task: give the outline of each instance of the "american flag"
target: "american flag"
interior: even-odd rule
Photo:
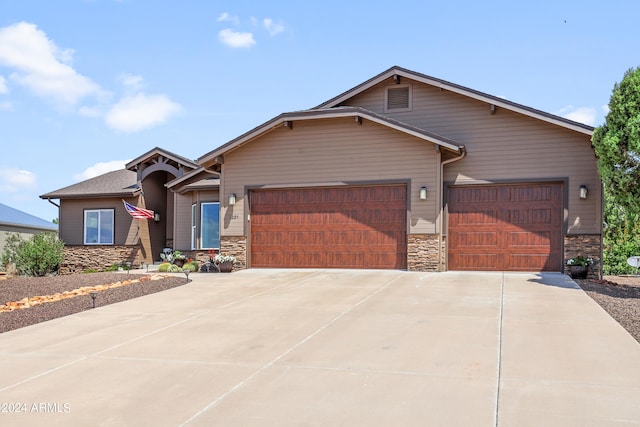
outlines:
[[[154,219],[154,211],[136,207],[130,204],[123,200],[125,208],[131,216],[135,219]]]

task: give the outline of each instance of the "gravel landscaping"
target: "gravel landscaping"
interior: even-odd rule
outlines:
[[[63,292],[75,290],[86,287],[108,285],[120,282],[134,281],[122,286],[114,287],[96,292],[96,306],[102,306],[142,296],[176,287],[188,283],[185,277],[167,275],[163,276],[148,274],[96,273],[42,277],[12,277],[5,280],[0,280],[0,307],[9,302],[17,302],[27,297],[46,296],[60,296]],[[0,333],[90,309],[93,307],[93,301],[90,294],[85,290],[83,294],[70,298],[66,298],[53,302],[47,302],[16,310],[0,312]]]
[[[147,280],[104,290],[97,292],[96,305],[101,306],[126,300],[161,291],[185,284],[188,280],[182,277],[166,275],[158,280],[148,280],[151,275],[111,273],[90,273],[39,278],[21,277],[13,277],[0,281],[0,306],[8,302],[19,301],[26,297],[51,295],[89,286],[108,285],[126,280],[146,278]],[[602,280],[576,280],[583,290],[627,330],[636,340],[640,343],[640,277],[607,276]],[[40,304],[27,308],[0,313],[0,333],[60,317],[92,308],[93,301],[89,293],[75,297]]]

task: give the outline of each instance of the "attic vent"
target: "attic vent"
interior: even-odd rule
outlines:
[[[408,85],[396,85],[387,88],[386,92],[385,107],[385,111],[411,111],[411,87]]]

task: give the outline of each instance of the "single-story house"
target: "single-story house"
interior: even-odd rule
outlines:
[[[2,253],[5,247],[5,243],[9,233],[18,233],[22,238],[27,239],[36,234],[47,232],[58,233],[58,226],[53,223],[1,203],[0,204],[0,253]]]
[[[580,253],[595,259],[590,274],[599,276],[602,247],[602,187],[591,142],[592,127],[423,74],[395,66],[311,109],[281,114],[192,161],[157,148],[130,162],[125,169],[40,196],[46,199],[60,199],[60,236],[69,246],[132,249],[138,243],[135,224],[122,207],[120,199],[145,201],[146,207],[160,213],[159,222],[148,221],[155,260],[165,244],[202,260],[211,248],[235,255],[242,268],[297,267],[334,268],[383,268],[428,271],[463,270],[510,271],[564,271],[566,260]],[[87,237],[92,219],[106,223],[107,239],[90,241]]]

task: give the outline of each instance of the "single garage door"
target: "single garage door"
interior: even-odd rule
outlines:
[[[407,191],[405,185],[397,186],[383,186],[258,190],[251,192],[250,243],[250,265],[255,268],[346,268],[405,269],[407,264]]]
[[[562,242],[563,208],[562,183],[539,183],[539,184],[460,187],[450,187],[449,192],[448,208],[449,212],[448,229],[448,265],[450,270],[525,271],[562,271]]]

